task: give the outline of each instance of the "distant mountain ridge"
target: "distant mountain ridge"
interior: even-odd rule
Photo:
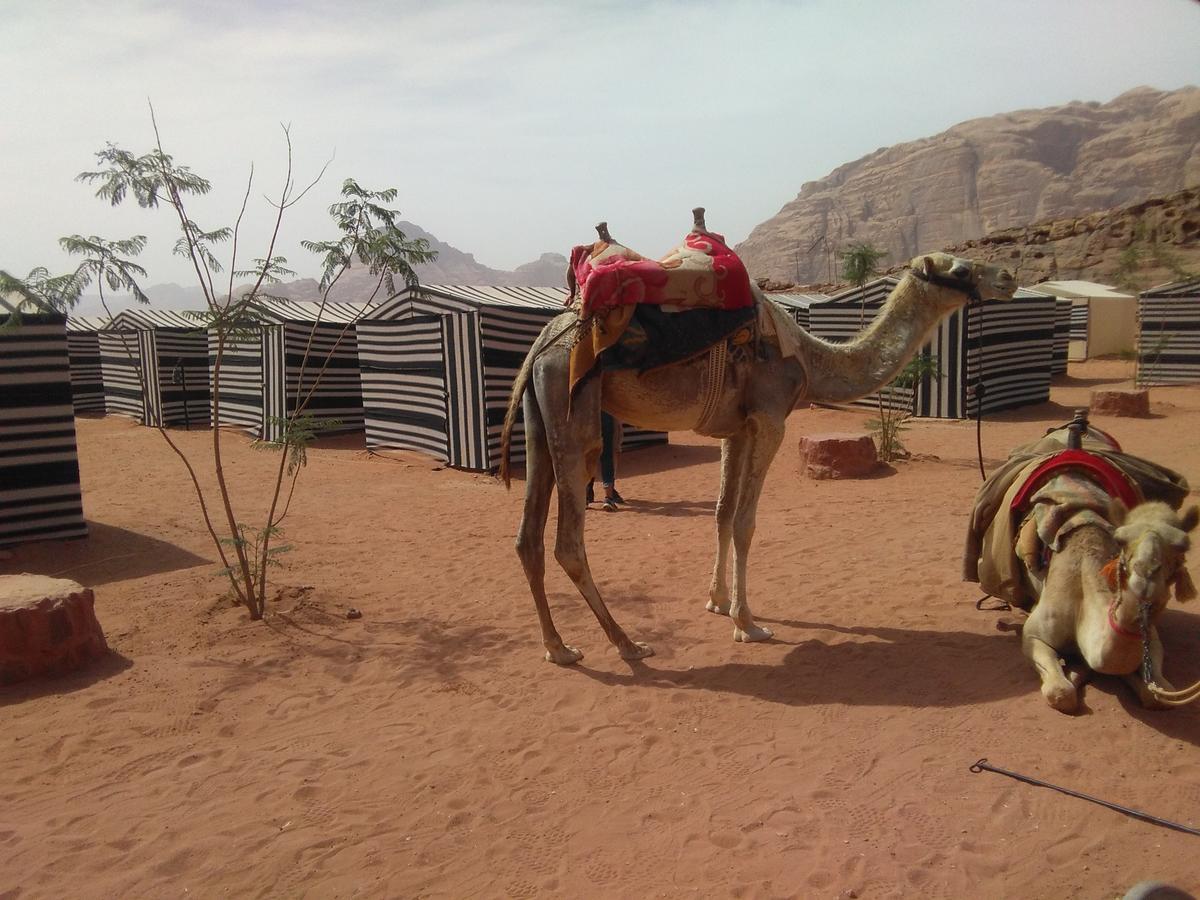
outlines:
[[[473,256],[441,240],[413,222],[401,221],[398,226],[408,238],[424,238],[439,255],[434,262],[416,266],[417,275],[424,284],[440,284],[559,287],[564,285],[568,260],[563,254],[546,252],[537,260],[523,264],[511,271],[494,269],[480,263]],[[165,283],[144,288],[153,306],[164,309],[200,309],[204,307],[204,297],[199,287]],[[333,301],[353,301],[366,299],[374,284],[374,279],[365,268],[352,268],[345,273],[330,294]],[[320,299],[317,279],[301,279],[272,286],[271,294],[298,300]],[[98,295],[85,295],[73,313],[79,315],[104,315]],[[114,313],[133,304],[128,295],[121,294],[112,299],[110,307]]]
[[[865,241],[887,251],[886,264],[901,264],[920,252],[958,244],[1001,229],[1025,227],[1031,223],[1076,218],[1200,185],[1200,88],[1190,86],[1169,93],[1141,86],[1107,103],[1073,102],[1062,106],[1012,112],[963,122],[937,135],[884,148],[838,168],[823,179],[804,184],[798,196],[736,246],[753,277],[800,283],[837,281],[837,254],[851,243]]]

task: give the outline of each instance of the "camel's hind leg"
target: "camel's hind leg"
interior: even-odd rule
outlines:
[[[528,391],[524,399],[524,416],[527,460],[525,502],[516,548],[532,592],[540,623],[547,660],[562,665],[570,665],[584,656],[578,649],[565,645],[553,623],[544,586],[545,566],[544,535],[551,496],[554,486],[554,471],[542,419],[533,391]]]
[[[730,600],[727,579],[729,552],[733,536],[734,520],[739,498],[739,487],[743,479],[747,443],[745,433],[740,431],[732,437],[724,439],[721,446],[721,477],[718,502],[716,508],[717,536],[717,554],[711,582],[709,599],[706,607],[708,611],[722,615],[728,615],[730,611]]]
[[[768,469],[782,442],[785,422],[764,414],[753,417],[748,421],[746,459],[742,467],[733,526],[733,540],[735,552],[735,565],[732,602],[729,613],[735,624],[734,641],[761,641],[774,636],[771,630],[755,623],[747,599],[747,581],[748,557],[755,530],[757,509]]]
[[[584,523],[588,474],[601,450],[600,419],[600,380],[596,378],[581,386],[571,401],[569,418],[567,355],[550,352],[537,362],[534,373],[549,450],[554,466],[554,477],[559,497],[558,524],[555,551],[556,559],[584,597],[609,639],[624,659],[636,659],[652,655],[652,650],[647,645],[632,641],[611,616],[594,583],[587,560],[584,542]]]

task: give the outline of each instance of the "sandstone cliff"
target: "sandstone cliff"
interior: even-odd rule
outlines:
[[[888,251],[887,264],[901,263],[918,253],[1034,222],[1067,219],[1200,185],[1200,88],[1190,87],[1171,92],[1137,87],[1106,104],[1075,102],[1059,107],[1019,111],[961,123],[934,137],[884,148],[839,168],[824,179],[804,184],[799,195],[774,217],[755,228],[737,248],[754,276],[796,282],[824,282],[838,279],[836,253],[852,242],[866,241]]]

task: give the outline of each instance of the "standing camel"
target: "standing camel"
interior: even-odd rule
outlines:
[[[559,503],[555,557],[588,603],[607,636],[623,658],[630,660],[652,655],[649,645],[631,640],[608,612],[590,572],[584,545],[585,487],[601,448],[600,410],[639,427],[663,431],[688,430],[722,439],[720,492],[717,507],[717,551],[707,610],[733,618],[735,641],[764,641],[773,633],[755,622],[747,601],[747,563],[764,478],[783,438],[786,418],[799,402],[843,403],[868,395],[890,382],[917,352],[940,320],[972,299],[1011,299],[1016,287],[1011,274],[994,266],[937,253],[915,258],[872,325],[849,344],[832,344],[811,336],[785,315],[768,315],[776,333],[763,335],[760,352],[718,368],[708,367],[705,357],[641,374],[628,370],[611,370],[584,380],[571,397],[569,382],[570,339],[579,320],[574,311],[552,319],[534,343],[515,381],[502,434],[501,477],[510,485],[509,450],[518,407],[523,397],[527,460],[524,510],[516,545],[537,608],[547,660],[565,666],[583,658],[579,650],[564,643],[552,621],[544,586],[545,564],[544,535],[552,490],[557,486]],[[726,575],[731,539],[735,555],[732,601]],[[758,304],[771,303],[756,289]]]

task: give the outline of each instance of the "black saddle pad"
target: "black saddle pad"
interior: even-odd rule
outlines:
[[[689,359],[706,351],[715,344],[730,337],[740,329],[750,326],[755,322],[756,305],[734,310],[696,309],[670,314],[653,304],[640,304],[620,340],[601,354],[601,368],[606,369],[633,369],[643,372]]]

